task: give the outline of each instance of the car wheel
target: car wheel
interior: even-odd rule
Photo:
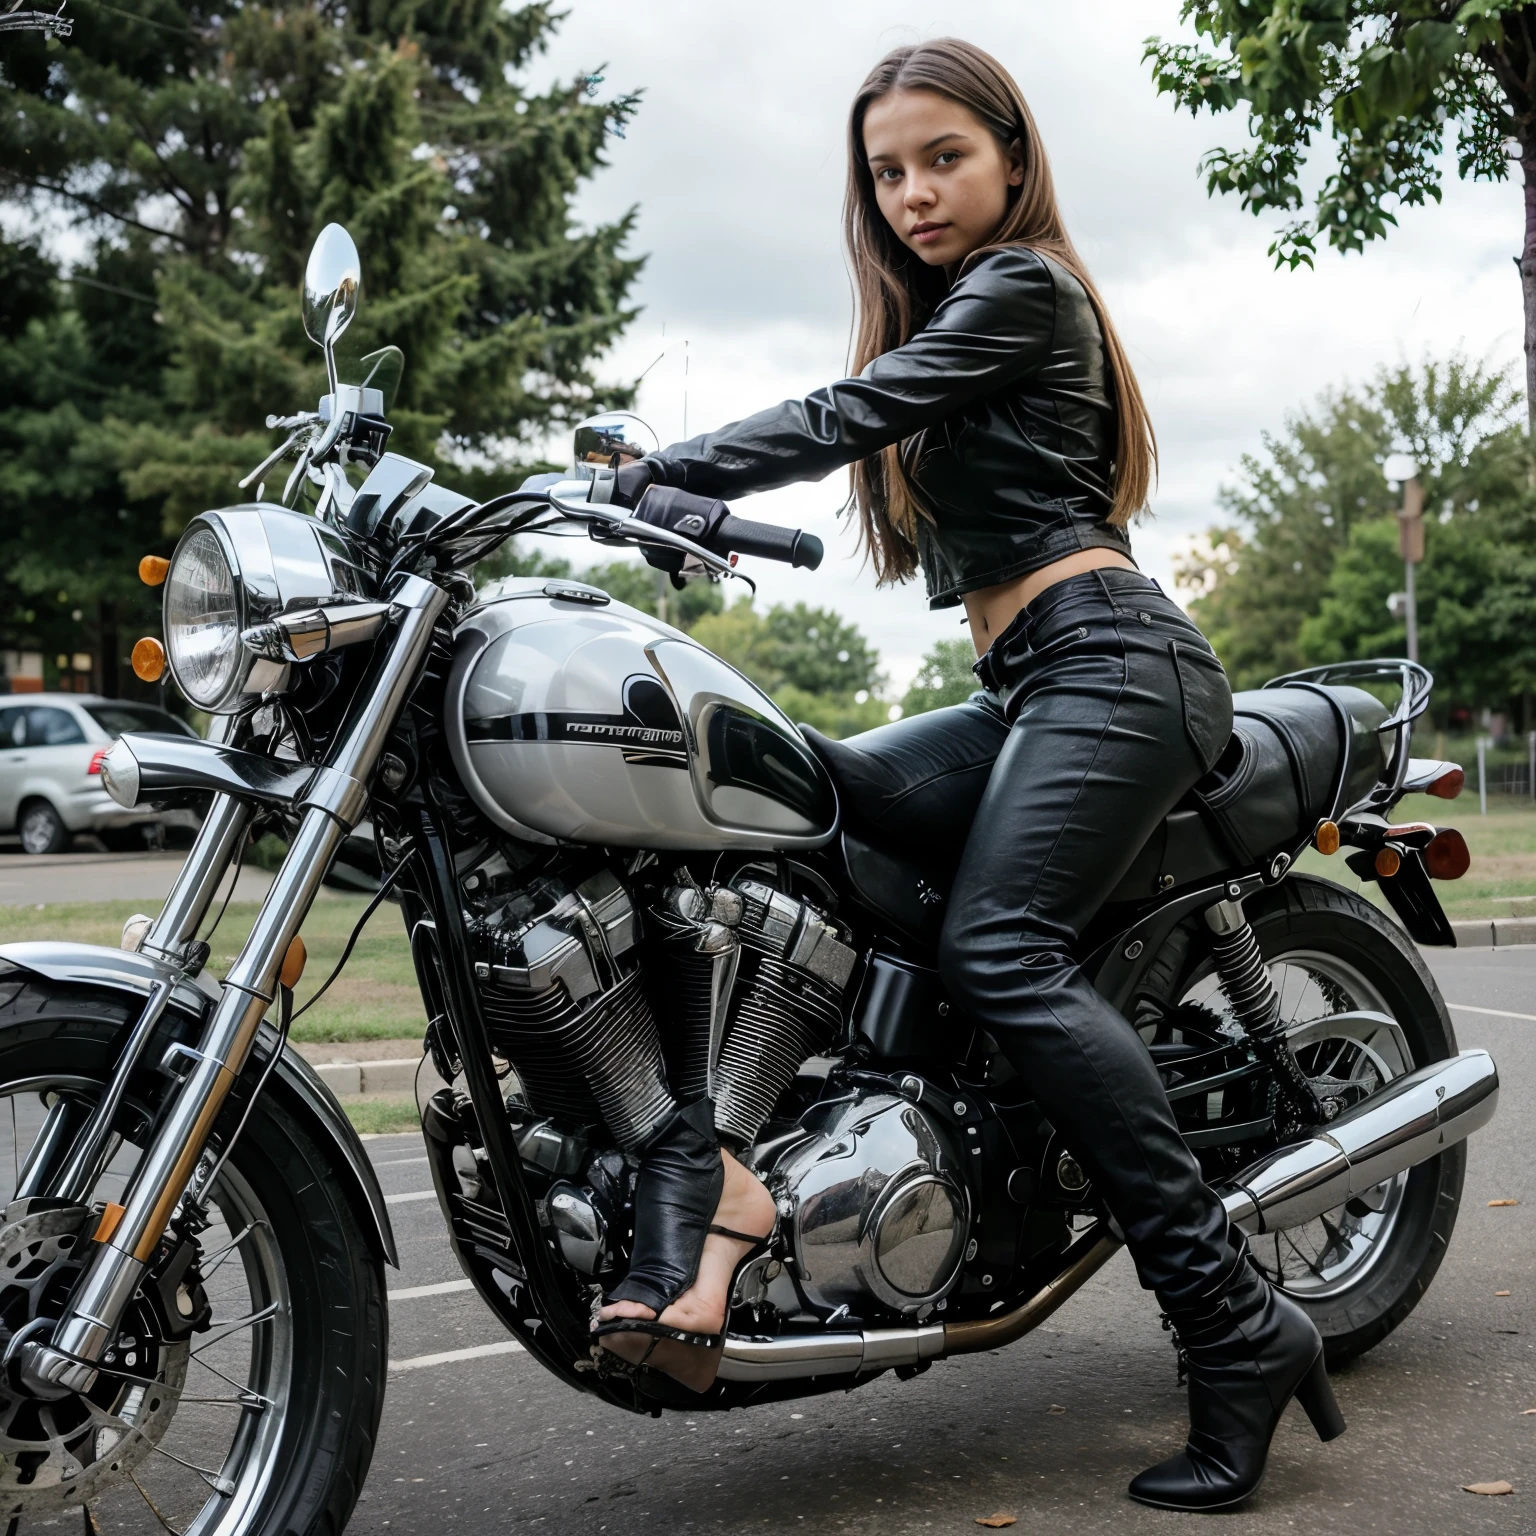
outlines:
[[[18,828],[23,851],[32,855],[45,855],[62,853],[70,847],[71,835],[55,808],[48,801],[32,800],[22,808]]]

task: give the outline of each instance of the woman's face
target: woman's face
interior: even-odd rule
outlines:
[[[1010,188],[1023,183],[1023,163],[1018,140],[1006,150],[992,131],[971,110],[934,91],[897,89],[874,101],[866,111],[862,134],[879,208],[899,239],[926,263],[939,267],[958,263],[992,238],[1007,212]]]

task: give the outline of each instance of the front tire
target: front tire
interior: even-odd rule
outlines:
[[[1282,999],[1282,1012],[1294,1040],[1309,1041],[1296,1050],[1307,1074],[1350,1075],[1369,1092],[1388,1080],[1457,1054],[1454,1030],[1439,989],[1413,943],[1389,917],[1359,895],[1321,879],[1296,876],[1246,903],[1246,911]],[[1460,1143],[1307,1226],[1252,1240],[1254,1256],[1273,1282],[1307,1311],[1322,1334],[1330,1369],[1362,1355],[1391,1333],[1414,1309],[1434,1278],[1455,1228],[1466,1164],[1466,1143]],[[1219,1009],[1222,1003],[1208,959],[1197,963],[1185,985],[1184,999]],[[1359,1024],[1308,1030],[1308,1022],[1352,1010],[1388,1015],[1396,1031]]]
[[[112,1398],[114,1371],[103,1371],[106,1393],[95,1423],[60,1441],[48,1476],[16,1479],[7,1470],[50,1452],[50,1446],[23,1443],[37,1416],[0,1393],[0,1507],[27,1522],[56,1515],[58,1506],[86,1502],[100,1527],[155,1536],[167,1529],[182,1536],[339,1536],[353,1509],[369,1467],[383,1402],[388,1347],[383,1268],[327,1158],[301,1122],[269,1095],[259,1102],[211,1196],[214,1224],[197,1239],[212,1325],[168,1351],[164,1399],[120,1387],[121,1402]],[[93,1103],[138,1005],[118,994],[55,987],[14,972],[0,975],[0,1143],[0,1187],[6,1203],[54,1099]],[[118,1126],[126,1140],[91,1192],[96,1202],[118,1198],[168,1081],[151,1071],[135,1079]],[[117,1345],[122,1381],[150,1368],[128,1337]],[[24,1299],[0,1282],[0,1314],[15,1329]],[[112,1444],[111,1425],[139,1424],[138,1437]],[[68,1275],[68,1253],[49,1251],[65,1267],[50,1294],[56,1301]],[[150,1298],[139,1309],[151,1320],[168,1314]],[[72,1407],[58,1422],[84,1422]]]

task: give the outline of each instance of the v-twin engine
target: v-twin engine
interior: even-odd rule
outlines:
[[[925,1316],[959,1280],[971,1223],[971,1199],[943,1125],[899,1094],[862,1087],[821,1099],[802,1114],[784,1117],[784,1096],[809,1058],[838,1044],[856,956],[838,928],[813,906],[746,872],[730,883],[667,885],[642,908],[614,873],[604,869],[573,885],[539,879],[487,902],[470,926],[481,998],[489,1029],[518,1076],[519,1144],[526,1162],[549,1179],[543,1210],[566,1262],[587,1275],[606,1273],[622,1260],[611,1241],[632,1188],[637,1153],[680,1103],[710,1095],[721,1137],[769,1181],[785,1218],[779,1252],[789,1263],[758,1264],[747,1280],[754,1302],[794,1316],[873,1315]],[[593,1132],[603,1127],[616,1150],[590,1150]]]

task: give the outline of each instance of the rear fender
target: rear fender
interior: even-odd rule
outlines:
[[[330,1154],[376,1257],[398,1268],[397,1250],[383,1194],[357,1134],[333,1095],[306,1061],[290,1046],[285,1046],[264,1091],[275,1096],[324,1151]],[[145,954],[59,941],[37,941],[0,946],[0,967],[9,964],[56,985],[98,987],[146,999],[155,982],[173,980],[171,1007],[199,1029],[218,994],[217,984],[204,977],[190,982],[171,967]],[[230,1097],[240,1111],[248,1100],[249,1089],[277,1042],[277,1031],[263,1023],[246,1072]]]

